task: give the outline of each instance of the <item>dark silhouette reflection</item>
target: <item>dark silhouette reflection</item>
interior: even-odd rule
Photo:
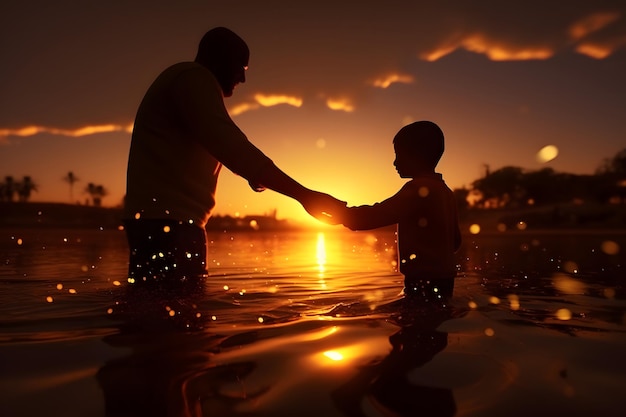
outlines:
[[[201,332],[207,319],[201,315],[196,306],[202,294],[201,288],[181,285],[177,287],[171,285],[167,288],[152,286],[130,286],[112,308],[111,318],[119,321],[119,332],[104,338],[104,342],[114,347],[127,348],[130,352],[123,356],[108,361],[97,373],[97,380],[104,394],[106,417],[149,416],[183,416],[190,415],[187,405],[187,398],[183,389],[190,374],[209,365],[212,347],[219,343],[220,337]]]
[[[123,356],[107,361],[97,374],[96,378],[104,394],[105,404],[105,416],[110,417],[184,417],[207,415],[230,416],[238,405],[252,401],[270,390],[268,385],[255,390],[246,389],[243,383],[257,368],[256,361],[243,361],[218,364],[213,359],[216,354],[232,348],[255,343],[261,337],[255,330],[228,336],[206,332],[207,322],[211,319],[200,314],[196,302],[205,297],[204,293],[181,285],[175,288],[170,285],[166,290],[162,287],[142,285],[129,287],[121,300],[116,303],[117,313],[112,314],[119,322],[119,332],[102,339],[111,346],[130,350]]]
[[[390,354],[381,361],[364,366],[353,378],[332,393],[333,400],[338,409],[347,416],[358,417],[369,415],[362,409],[365,400],[385,415],[410,416],[422,415],[431,417],[452,416],[457,412],[452,389],[413,384],[408,378],[409,373],[431,361],[435,355],[446,348],[448,334],[437,329],[443,322],[463,314],[455,311],[444,302],[425,302],[411,298],[401,300],[400,311],[394,319],[402,328],[389,338],[392,348]]]

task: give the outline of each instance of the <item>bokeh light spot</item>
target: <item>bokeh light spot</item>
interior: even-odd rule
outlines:
[[[620,248],[619,244],[615,242],[610,240],[607,240],[601,243],[601,251],[608,255],[616,255],[620,252]]]
[[[557,147],[553,145],[548,145],[544,147],[537,153],[537,160],[541,163],[546,163],[553,160],[558,156],[559,152]]]
[[[563,270],[566,272],[575,274],[576,273],[579,271],[577,263],[573,261],[565,261],[563,264]]]
[[[556,317],[560,320],[569,320],[572,318],[572,314],[571,311],[565,308],[563,308],[556,311]]]
[[[569,294],[585,294],[585,285],[580,281],[570,277],[564,274],[555,274],[553,278],[553,285],[556,289],[562,293]]]
[[[520,307],[520,303],[519,298],[516,294],[510,294],[506,297],[508,298],[511,310],[517,311]]]
[[[616,290],[612,288],[605,288],[603,291],[604,296],[608,299],[611,299],[615,298],[616,294]]]
[[[471,224],[469,228],[469,232],[472,234],[479,234],[480,232],[480,225],[476,224]]]

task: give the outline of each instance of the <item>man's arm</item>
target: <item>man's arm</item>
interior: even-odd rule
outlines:
[[[268,188],[299,201],[311,215],[320,218],[324,207],[338,207],[345,204],[328,195],[311,190],[303,186],[278,168],[263,152],[253,145],[231,119],[224,105],[221,90],[211,73],[204,68],[199,67],[190,70],[180,75],[173,90],[173,97],[180,111],[180,116],[192,139],[198,141],[219,161],[231,171],[247,179],[252,188],[258,191]]]

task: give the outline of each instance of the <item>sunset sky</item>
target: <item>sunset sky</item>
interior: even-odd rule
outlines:
[[[4,1],[0,7],[0,183],[9,174],[18,180],[29,174],[38,186],[30,201],[70,202],[70,186],[62,179],[71,170],[80,180],[75,186],[73,200],[85,201],[87,183],[101,184],[109,191],[103,205],[114,206],[122,203],[131,130],[136,109],[147,87],[167,65],[193,59],[201,36],[213,26],[227,26],[247,41],[251,51],[247,80],[225,102],[235,122],[279,167],[307,187],[330,193],[352,205],[375,203],[395,193],[403,183],[393,168],[392,137],[405,123],[425,119],[437,122],[446,134],[446,152],[438,168],[451,188],[466,187],[484,174],[486,164],[493,170],[509,165],[535,170],[548,166],[560,172],[592,174],[601,163],[626,147],[626,2],[622,1],[442,1],[248,1],[151,0],[121,1]],[[254,193],[243,180],[224,169],[218,188],[216,214],[262,214],[277,209],[279,218],[305,219],[306,214],[299,204],[272,191]],[[559,151],[552,161],[539,161],[538,152],[549,144]]]

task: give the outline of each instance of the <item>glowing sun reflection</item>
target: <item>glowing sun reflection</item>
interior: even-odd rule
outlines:
[[[340,361],[344,359],[344,356],[340,352],[333,350],[329,351],[327,351],[322,354],[333,361]]]
[[[317,236],[316,251],[316,257],[318,273],[319,282],[323,290],[327,288],[325,280],[325,267],[327,258],[326,251],[325,237],[324,233],[320,232]]]
[[[345,366],[354,361],[362,357],[367,351],[363,346],[356,344],[358,345],[352,345],[344,346],[328,350],[326,350],[315,355],[315,362],[321,366],[326,366],[330,365],[335,366],[339,365],[341,366]]]

